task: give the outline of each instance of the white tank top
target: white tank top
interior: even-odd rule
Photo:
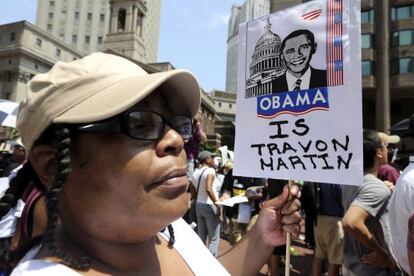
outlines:
[[[172,223],[174,229],[175,239],[174,247],[195,275],[199,276],[222,275],[230,275],[226,270],[214,257],[205,246],[194,231],[188,226],[184,220],[180,219]],[[31,274],[29,275],[49,276],[53,275],[66,276],[77,276],[82,275],[65,265],[45,260],[32,260],[41,247],[39,246],[29,251],[14,270],[11,275],[14,276]],[[159,234],[165,239],[169,239],[168,231]]]

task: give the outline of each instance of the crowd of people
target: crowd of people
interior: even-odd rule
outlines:
[[[397,153],[400,137],[367,129],[363,132],[364,168],[364,178],[362,183],[352,183],[346,185],[306,182],[302,185],[301,198],[304,221],[304,240],[307,247],[314,250],[312,269],[312,275],[348,275],[412,275],[409,259],[414,266],[414,213],[414,177],[413,156],[409,160],[410,164],[404,169],[397,162]],[[218,172],[221,167],[213,162],[213,153],[203,151],[198,154],[198,166],[191,179],[194,189],[198,189],[196,230],[213,255],[217,255],[217,248],[220,236],[232,244],[236,244],[255,223],[255,217],[260,211],[260,206],[265,200],[279,195],[287,181],[272,179],[262,179],[234,176],[232,169],[227,171],[223,181],[219,181]],[[285,248],[276,247],[268,263],[269,275],[279,275],[280,259],[285,253]],[[219,201],[244,194],[250,201],[232,207],[222,206]],[[414,139],[414,129],[412,125],[411,135]],[[410,120],[414,121],[414,115]]]
[[[395,165],[399,137],[372,130],[363,131],[364,177],[363,182],[344,185],[235,176],[230,162],[220,162],[215,153],[200,149],[200,144],[207,139],[202,130],[201,118],[195,118],[200,105],[200,90],[194,75],[182,69],[149,75],[132,61],[110,54],[96,53],[72,62],[59,62],[48,72],[35,76],[28,85],[27,98],[20,104],[17,127],[22,140],[14,146],[14,159],[3,171],[9,182],[0,199],[0,275],[55,275],[60,273],[68,275],[257,275],[264,264],[268,263],[269,275],[279,275],[281,260],[286,251],[285,242],[287,233],[298,239],[302,220],[305,219],[305,245],[314,250],[312,275],[322,275],[326,270],[329,275],[414,275],[414,156],[410,157],[408,166],[404,169]],[[223,237],[233,246],[224,253],[218,252],[218,244]],[[222,203],[235,196],[244,196],[245,200],[233,206],[227,206]],[[409,129],[414,139],[414,115]]]

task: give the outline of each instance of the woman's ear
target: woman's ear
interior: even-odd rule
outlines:
[[[30,153],[29,160],[41,181],[46,188],[46,189],[50,189],[50,188],[53,183],[55,177],[56,171],[56,167],[55,150],[53,146],[49,145],[38,145],[33,148]]]

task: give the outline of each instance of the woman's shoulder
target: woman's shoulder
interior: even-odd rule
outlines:
[[[49,275],[72,276],[76,276],[80,275],[80,274],[68,267],[62,264],[57,263],[44,260],[28,260],[20,263],[13,271],[11,276],[30,275],[48,276]]]

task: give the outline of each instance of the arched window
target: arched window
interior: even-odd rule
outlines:
[[[125,31],[125,26],[126,14],[126,10],[122,8],[120,10],[119,8],[118,15],[118,24],[117,29],[120,33],[121,32]]]

